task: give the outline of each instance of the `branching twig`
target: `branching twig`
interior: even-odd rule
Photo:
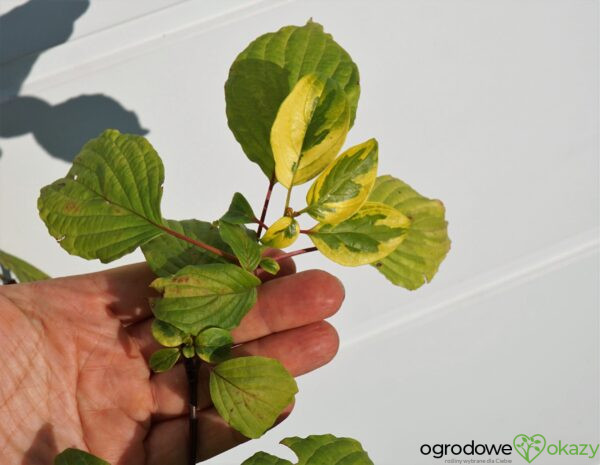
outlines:
[[[264,223],[266,216],[271,195],[274,186],[276,181],[275,174],[274,172],[270,179],[269,184],[264,203],[260,219],[258,221],[257,238],[260,238],[262,230],[265,225]]]

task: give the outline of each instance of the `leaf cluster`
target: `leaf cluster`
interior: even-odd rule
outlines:
[[[420,195],[402,181],[391,176],[377,176],[379,145],[374,138],[341,151],[355,119],[360,92],[358,68],[346,51],[314,21],[302,26],[288,26],[255,39],[233,62],[225,87],[226,112],[229,126],[248,158],[259,165],[271,184],[260,219],[242,193],[235,193],[227,211],[216,221],[164,219],[161,210],[164,170],[161,158],[146,138],[109,129],[84,145],[66,176],[41,189],[37,209],[49,232],[68,253],[108,263],[140,248],[157,278],[151,285],[161,295],[150,303],[155,318],[151,333],[163,347],[151,356],[150,367],[157,372],[167,371],[183,358],[210,364],[210,394],[217,411],[233,427],[249,438],[257,438],[272,426],[283,409],[293,401],[298,388],[293,378],[278,361],[260,357],[231,357],[232,331],[255,304],[261,273],[276,274],[285,255],[275,258],[267,256],[266,247],[287,248],[302,234],[307,234],[317,250],[331,260],[344,266],[372,265],[394,284],[413,290],[432,279],[450,247],[443,203]],[[372,463],[356,441],[328,436],[313,436],[305,439],[289,438],[282,442],[299,455],[299,465],[329,463],[316,458],[325,457],[355,464]],[[264,224],[270,190],[276,182],[287,191],[284,214],[270,226]],[[301,209],[290,206],[293,187],[313,180]],[[258,454],[244,464],[290,464],[267,454]],[[303,230],[297,218],[305,213],[317,223]],[[307,252],[307,248],[288,255]]]

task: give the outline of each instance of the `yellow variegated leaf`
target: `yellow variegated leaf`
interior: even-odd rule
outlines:
[[[271,147],[274,155],[276,176],[278,181],[287,188],[306,182],[320,173],[336,156],[343,144],[350,125],[350,109],[346,96],[335,81],[331,80],[324,81],[313,73],[301,78],[280,106],[271,130]]]
[[[288,247],[294,243],[298,237],[300,229],[297,221],[293,218],[287,216],[283,216],[271,225],[261,239],[261,242],[265,245],[275,248],[284,248]]]
[[[397,248],[404,238],[407,230],[410,225],[410,220],[397,210],[385,204],[374,202],[366,202],[353,216],[336,225],[321,223],[312,229],[309,236],[319,251],[336,263],[347,266],[357,266],[371,263],[383,258]]]
[[[347,150],[329,165],[325,171],[316,179],[307,194],[308,213],[319,222],[335,224],[348,218],[357,211],[366,200],[376,180],[378,159],[378,144],[374,138]]]

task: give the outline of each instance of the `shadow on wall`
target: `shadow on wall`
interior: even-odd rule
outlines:
[[[126,133],[147,134],[147,130],[142,128],[135,113],[127,110],[116,100],[103,94],[80,95],[55,105],[33,96],[23,96],[19,95],[22,86],[39,56],[46,50],[64,42],[72,35],[74,22],[89,8],[89,0],[29,0],[28,2],[11,10],[0,17],[0,137],[7,138],[32,133],[36,140],[50,155],[71,162],[85,141],[98,135],[106,128],[114,128]]]

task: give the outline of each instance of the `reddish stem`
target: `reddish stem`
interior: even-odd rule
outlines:
[[[273,259],[279,262],[287,258],[315,251],[317,250],[317,247],[308,247],[306,248],[297,250],[280,255],[276,257]]]
[[[203,242],[189,237],[184,235],[165,226],[161,225],[156,225],[161,229],[167,233],[177,238],[182,240],[213,253],[226,259],[234,263],[239,263],[235,256]]]
[[[262,228],[266,229],[264,230],[268,229],[268,225],[266,224],[262,221],[256,218],[254,220],[255,224],[256,223]]]
[[[258,221],[257,238],[260,238],[263,227],[266,229],[265,220],[272,191],[275,184],[275,173],[273,173],[270,179],[269,184],[264,203],[260,219]]]

